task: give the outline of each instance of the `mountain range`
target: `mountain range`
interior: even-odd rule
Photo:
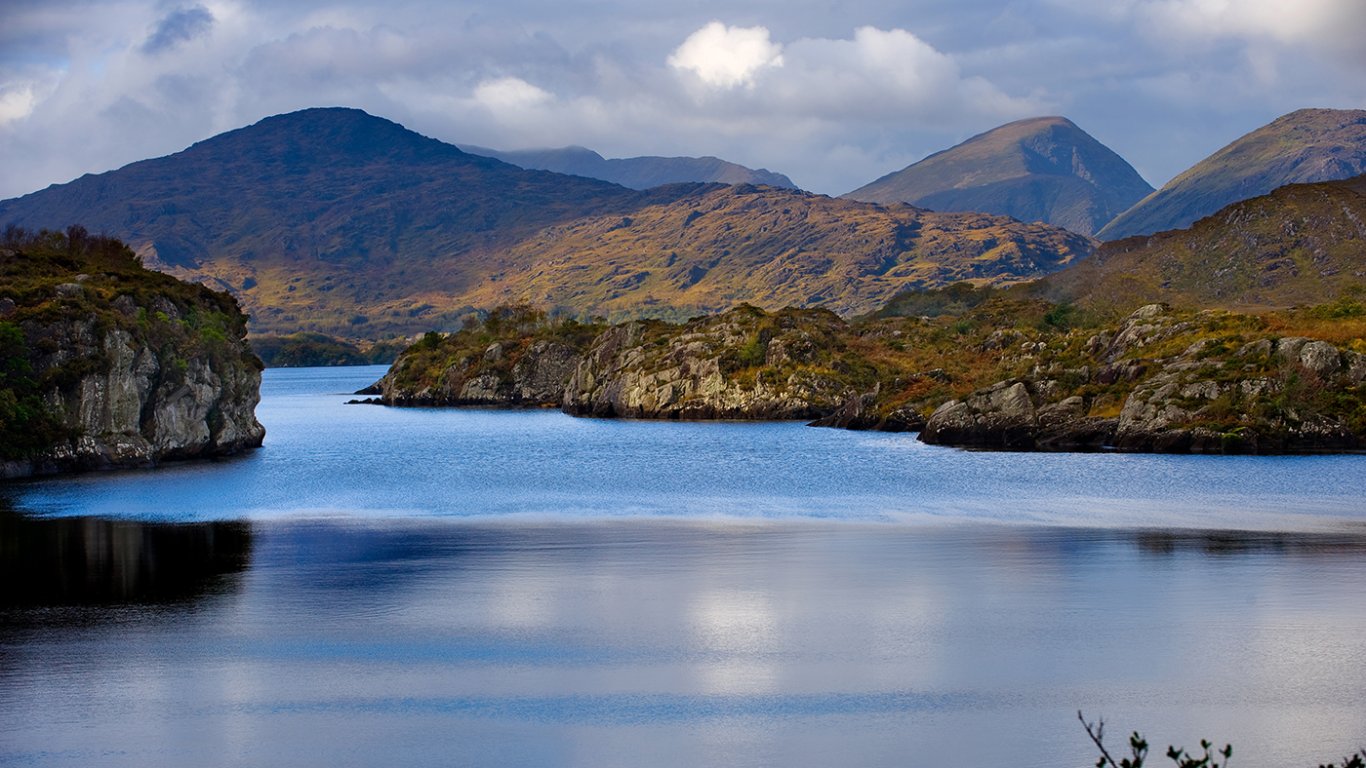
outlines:
[[[843,195],[848,199],[886,203],[899,201],[938,211],[976,211],[1010,216],[1025,221],[1043,221],[1090,236],[1154,189],[1122,158],[1064,117],[1039,117],[1013,122],[986,132]]]
[[[1231,203],[1262,195],[1288,184],[1346,179],[1366,172],[1366,110],[1303,109],[1288,114],[1236,140],[1188,169],[1111,221],[1096,235],[1106,241],[1185,227]]]
[[[127,240],[149,265],[235,293],[252,316],[253,332],[315,331],[369,338],[454,326],[469,310],[499,301],[551,301],[577,313],[633,312],[672,316],[725,309],[737,303],[822,305],[848,312],[869,311],[902,288],[967,278],[988,285],[1032,279],[1089,254],[1095,242],[1050,226],[978,214],[935,214],[901,204],[889,206],[834,199],[788,189],[687,184],[638,191],[594,179],[524,169],[469,153],[354,109],[325,108],[276,116],[195,144],[184,151],[0,202],[0,223],[56,228],[74,223]]]
[[[462,144],[458,148],[470,153],[494,158],[525,169],[542,170],[609,181],[629,188],[641,190],[668,184],[692,182],[716,182],[726,184],[750,184],[792,188],[797,187],[787,176],[764,169],[752,169],[714,157],[659,157],[651,156],[615,159],[607,159],[593,150],[576,146],[559,148],[504,151]]]

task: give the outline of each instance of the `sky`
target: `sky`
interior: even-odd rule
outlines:
[[[788,174],[801,188],[838,195],[1004,122],[1038,115],[1063,114],[1124,157],[1155,187],[1234,139],[1295,108],[1366,108],[1366,0],[951,0],[695,0],[672,3],[635,0],[503,0],[479,3],[402,0],[333,2],[233,0],[0,0],[0,199],[163,154],[272,115],[313,106],[355,106],[441,140],[507,149],[581,145],[610,157],[707,154]]]

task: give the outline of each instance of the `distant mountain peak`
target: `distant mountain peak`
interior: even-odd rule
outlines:
[[[1025,221],[1045,221],[1086,235],[1096,231],[1116,215],[1153,190],[1128,163],[1063,116],[1043,116],[1014,121],[985,132],[848,193],[845,197],[870,202],[904,202],[939,211],[975,211],[1010,216]]]
[[[1287,184],[1338,180],[1366,173],[1366,110],[1307,108],[1291,112],[1239,138],[1188,169],[1108,224],[1097,236],[1107,240],[1183,228],[1229,204],[1268,193]]]
[[[693,157],[669,157],[649,156],[609,159],[592,150],[576,145],[550,149],[532,149],[505,151],[470,145],[460,145],[467,152],[494,158],[527,169],[548,171],[599,179],[641,190],[672,183],[715,182],[730,184],[756,184],[795,189],[795,184],[785,175],[764,169],[752,169],[713,156]]]

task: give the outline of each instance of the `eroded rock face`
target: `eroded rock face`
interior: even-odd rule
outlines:
[[[0,477],[13,478],[84,470],[151,466],[162,461],[228,455],[261,445],[266,432],[253,413],[258,401],[262,368],[243,340],[225,342],[231,353],[215,357],[175,348],[156,350],[122,328],[102,328],[93,319],[45,324],[28,321],[21,326],[35,354],[32,361],[35,377],[59,373],[43,394],[43,401],[75,435],[39,456],[0,462]],[[119,297],[127,305],[130,297]]]

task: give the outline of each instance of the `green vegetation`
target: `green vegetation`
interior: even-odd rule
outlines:
[[[717,402],[762,404],[775,398],[808,402],[815,412],[829,412],[854,396],[872,392],[860,416],[863,423],[913,425],[951,398],[961,400],[1000,381],[1030,381],[1050,392],[1050,401],[1079,397],[1086,417],[1115,418],[1128,398],[1167,374],[1164,361],[1187,360],[1180,381],[1212,384],[1220,394],[1207,401],[1194,397],[1175,401],[1193,413],[1182,426],[1226,434],[1232,451],[1260,430],[1327,419],[1357,435],[1366,435],[1366,387],[1333,383],[1282,354],[1271,354],[1276,338],[1322,339],[1344,348],[1366,351],[1366,320],[1342,302],[1257,315],[1220,311],[1167,310],[1150,322],[1149,339],[1106,351],[1124,326],[1107,314],[1000,291],[961,285],[920,294],[903,294],[885,311],[850,323],[824,310],[787,309],[772,313],[749,305],[679,324],[643,320],[616,327],[606,346],[618,362],[595,364],[595,376],[611,375],[640,389],[641,402],[654,402],[653,387],[666,387],[677,396],[676,382],[704,375],[713,360],[725,392],[707,389]],[[403,392],[437,391],[486,373],[510,382],[514,366],[535,341],[559,338],[583,356],[606,326],[550,322],[540,313],[524,308],[505,309],[450,336],[431,333],[405,352],[389,377]],[[691,413],[713,413],[715,403],[699,404]],[[727,405],[718,412],[740,413],[743,405]],[[935,316],[920,311],[968,308]]]
[[[1254,312],[1320,304],[1335,297],[1342,299],[1323,310],[1336,319],[1358,316],[1366,283],[1360,255],[1366,251],[1366,233],[1359,222],[1366,220],[1366,196],[1355,182],[1328,182],[1287,186],[1263,196],[1236,203],[1186,229],[1103,244],[1094,257],[1018,291],[1056,301],[1070,301],[1093,310],[1122,315],[1143,304],[1157,302],[1198,309],[1216,307]]]
[[[49,410],[42,401],[38,381],[34,378],[22,330],[14,323],[0,321],[0,459],[12,459],[29,457],[71,436],[58,417]]]
[[[968,282],[957,282],[941,288],[915,289],[899,292],[885,305],[872,314],[872,318],[907,317],[937,317],[947,315],[961,315],[1000,294],[998,290],[991,287],[980,287]]]

